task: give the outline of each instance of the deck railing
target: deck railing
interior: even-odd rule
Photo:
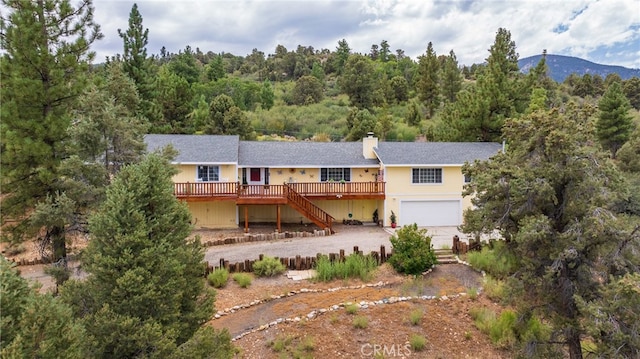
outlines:
[[[332,228],[333,217],[316,205],[298,193],[289,186],[291,185],[285,185],[285,194],[288,201],[296,206],[301,210],[307,214],[307,218],[311,219],[322,228]]]
[[[178,197],[197,197],[236,196],[238,192],[238,182],[198,182],[192,183],[188,182],[186,183],[174,183],[174,195]]]
[[[244,198],[248,197],[253,198],[285,198],[284,189],[284,185],[241,185],[238,192],[238,196]]]
[[[284,190],[285,185],[240,185],[239,182],[186,182],[186,183],[174,183],[174,195],[181,198],[196,197],[222,197],[267,198],[282,198],[286,197]],[[311,183],[292,183],[286,184],[291,188],[302,196],[331,196],[350,195],[385,194],[385,182],[313,182]]]
[[[314,182],[312,183],[290,183],[289,185],[297,192],[304,196],[323,195],[346,195],[369,194],[385,194],[385,182]]]

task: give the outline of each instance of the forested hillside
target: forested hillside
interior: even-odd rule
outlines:
[[[580,77],[587,74],[594,76],[598,76],[605,78],[610,74],[616,74],[625,80],[635,77],[640,77],[640,69],[632,69],[620,66],[614,66],[599,64],[588,61],[578,58],[569,56],[555,55],[548,54],[546,57],[546,62],[549,69],[549,76],[557,82],[563,82],[567,77],[572,75]],[[523,73],[527,73],[531,68],[535,67],[544,55],[537,55],[524,58],[519,60],[519,65]]]
[[[339,41],[334,49],[317,49],[306,44],[291,50],[279,45],[270,54],[256,49],[246,56],[189,47],[177,53],[146,54],[148,32],[144,29],[142,15],[135,10],[131,15],[130,28],[120,33],[124,43],[123,55],[112,58],[97,68],[96,76],[101,77],[108,66],[122,66],[136,83],[145,117],[149,120],[151,133],[198,133],[239,134],[244,139],[269,138],[313,139],[323,141],[357,140],[370,130],[387,141],[413,141],[419,139],[434,141],[501,140],[500,130],[504,119],[524,114],[534,88],[544,88],[548,93],[548,105],[557,107],[570,101],[594,103],[612,82],[621,82],[624,92],[636,109],[640,108],[640,79],[634,78],[623,81],[614,73],[604,78],[591,74],[569,76],[564,83],[557,83],[549,76],[549,69],[543,56],[524,76],[519,71],[517,49],[508,30],[499,28],[493,44],[487,44],[487,63],[468,66],[458,64],[454,48],[448,54],[436,54],[431,43],[425,45],[425,53],[416,59],[406,57],[402,49],[395,49],[385,40],[371,46],[371,51],[366,54],[353,53],[346,39]]]
[[[90,0],[72,6],[68,0],[26,1],[4,0],[1,26],[1,130],[2,240],[16,246],[25,241],[36,241],[52,265],[48,270],[60,288],[59,297],[36,294],[2,257],[0,263],[2,283],[0,357],[130,358],[231,358],[235,353],[228,333],[202,325],[214,314],[213,295],[202,279],[203,249],[197,242],[186,240],[191,228],[189,211],[173,196],[173,149],[147,155],[142,137],[148,133],[187,134],[232,134],[248,140],[357,141],[371,131],[383,141],[504,141],[506,151],[485,162],[465,165],[463,172],[471,179],[465,194],[473,198],[475,209],[466,213],[464,230],[471,235],[498,234],[501,238],[486,245],[504,265],[501,287],[517,315],[510,321],[514,340],[507,345],[523,357],[583,356],[636,358],[640,356],[640,150],[640,78],[621,79],[617,74],[570,76],[560,84],[549,77],[545,56],[525,75],[519,70],[517,48],[508,29],[498,28],[483,65],[460,66],[454,51],[437,55],[432,43],[425,44],[425,54],[413,60],[383,39],[366,54],[354,53],[345,38],[332,49],[317,49],[305,44],[291,50],[279,45],[269,55],[255,48],[247,57],[189,47],[176,53],[147,54],[148,31],[135,4],[120,33],[124,51],[97,66],[90,46],[103,37]],[[89,278],[68,281],[67,244],[71,234],[91,238],[81,260]]]

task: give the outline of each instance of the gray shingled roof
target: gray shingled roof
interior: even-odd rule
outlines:
[[[175,160],[178,163],[193,163],[202,164],[215,163],[219,164],[228,163],[238,163],[238,158],[239,136],[235,135],[226,136],[212,135],[177,135],[171,134],[167,135],[151,134],[145,135],[144,141],[147,145],[147,151],[152,152],[171,144],[179,153]]]
[[[162,148],[170,144],[179,152],[175,162],[200,164],[215,163],[237,163],[243,167],[366,167],[377,166],[377,160],[364,158],[362,154],[362,142],[311,142],[239,141],[239,136],[199,135],[165,135],[149,134],[144,137],[149,152]],[[456,165],[475,160],[485,160],[496,154],[502,148],[501,144],[481,142],[448,143],[444,142],[379,142],[376,152],[385,166],[418,165]]]
[[[498,143],[478,142],[464,142],[460,143],[440,142],[379,142],[376,152],[382,162],[386,166],[417,165],[455,165],[476,160],[485,160],[496,154],[502,149],[502,145]]]
[[[239,165],[243,167],[369,167],[378,165],[378,161],[374,159],[364,159],[362,152],[362,142],[268,142],[240,141]]]

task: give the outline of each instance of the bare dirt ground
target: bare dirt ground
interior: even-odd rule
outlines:
[[[482,276],[469,267],[459,264],[437,265],[432,272],[415,278],[398,275],[389,265],[385,264],[378,269],[373,277],[365,283],[359,280],[341,280],[325,283],[308,280],[294,281],[284,276],[269,278],[255,278],[249,288],[241,288],[231,279],[225,288],[217,290],[216,310],[227,313],[206,323],[217,328],[227,328],[233,337],[240,337],[233,342],[239,350],[237,358],[510,358],[511,354],[495,348],[487,337],[476,328],[469,313],[474,307],[487,307],[499,312],[502,308],[481,294],[474,298],[468,294],[481,287]],[[19,267],[22,275],[44,284],[40,291],[50,291],[54,284],[43,272],[44,265]],[[378,241],[378,229],[363,227],[353,229],[349,226],[341,229],[342,234],[353,232],[345,238],[364,237]],[[377,304],[359,308],[355,314],[348,314],[344,307],[344,303],[394,302],[393,298],[423,296],[436,298],[400,300],[392,304]],[[242,235],[242,229],[213,231],[195,231],[203,240]],[[11,256],[4,250],[3,255],[10,258],[38,258],[36,246],[31,244],[24,252]],[[412,334],[425,338],[425,348],[420,351],[411,348],[409,342]],[[86,245],[85,238],[71,242],[72,252],[76,252]],[[271,226],[254,226],[251,233],[269,233],[274,230]],[[422,313],[419,323],[414,326],[409,319],[414,312]],[[367,322],[365,327],[359,329],[354,326],[356,316]],[[299,228],[293,226],[283,229],[288,231],[309,230],[306,226]],[[253,247],[241,245],[229,246],[247,250]],[[226,246],[215,246],[206,251],[219,250]],[[344,249],[349,250],[352,242],[346,241]],[[311,319],[306,316],[315,313]],[[251,306],[240,308],[253,302]]]
[[[489,307],[500,312],[500,306],[481,295],[473,298],[467,294],[481,286],[481,275],[467,266],[455,264],[437,266],[432,272],[416,278],[399,275],[386,263],[376,271],[375,275],[368,283],[387,283],[382,286],[360,288],[364,283],[359,280],[339,280],[327,283],[304,280],[295,282],[283,276],[264,279],[256,277],[249,288],[241,288],[231,280],[226,287],[218,290],[216,309],[228,312],[236,307],[234,311],[208,323],[217,328],[227,328],[233,337],[242,337],[234,342],[239,349],[238,358],[393,358],[509,358],[510,354],[495,348],[487,337],[476,329],[469,314],[470,309],[476,307]],[[344,304],[382,301],[389,302],[402,297],[414,297],[412,299],[389,304],[367,305],[351,315],[344,308]],[[426,339],[425,349],[418,351],[409,346],[410,337],[415,334]],[[366,328],[356,329],[353,323],[355,316],[363,316],[368,323]],[[423,313],[419,324],[413,325],[410,321],[411,312]],[[255,301],[264,302],[244,308],[237,308]],[[434,295],[435,299],[414,298]],[[311,312],[316,313],[311,320],[307,317]],[[334,306],[343,304],[333,311]],[[282,298],[272,299],[275,295]],[[268,326],[279,321],[277,325]]]

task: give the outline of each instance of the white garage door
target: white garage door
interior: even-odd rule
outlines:
[[[398,218],[399,225],[403,225],[415,223],[419,226],[456,226],[461,224],[461,202],[456,200],[444,201],[435,201],[402,201],[400,207],[400,212]]]

